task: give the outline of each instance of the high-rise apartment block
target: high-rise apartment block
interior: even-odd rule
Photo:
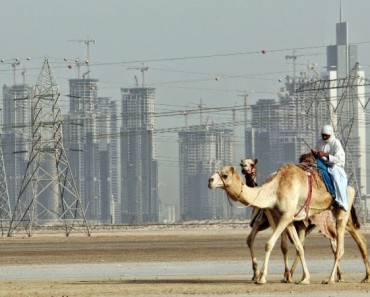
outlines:
[[[119,168],[118,155],[118,141],[119,137],[117,127],[117,103],[109,98],[103,97],[98,97],[98,107],[99,111],[98,124],[99,135],[98,137],[100,160],[101,186],[102,199],[101,204],[101,221],[104,222],[115,223],[120,222],[120,203],[118,179]]]
[[[79,192],[84,206],[86,210],[86,218],[89,220],[95,220],[99,221],[101,219],[102,203],[102,199],[109,199],[112,197],[102,197],[101,184],[100,159],[98,121],[99,115],[97,89],[98,89],[98,79],[73,79],[69,80],[70,92],[70,102],[68,115],[65,118],[64,139],[66,148],[69,152],[68,157],[73,175],[76,181]]]
[[[158,163],[156,159],[155,123],[154,119],[155,105],[155,88],[138,87],[136,88],[121,88],[122,110],[121,145],[121,210],[122,222],[127,223],[139,223],[154,222],[158,221],[159,216],[158,193]]]
[[[21,84],[23,85],[3,86],[3,106],[2,110],[3,120],[2,118],[3,128],[1,138],[5,164],[10,203],[12,208],[14,207],[25,170],[31,145],[30,109],[31,103],[31,99],[33,95],[33,88],[27,84]]]
[[[180,181],[180,220],[226,219],[232,217],[232,210],[225,197],[223,191],[210,191],[207,187],[208,179],[210,175],[224,166],[232,164],[232,130],[224,129],[218,129],[211,126],[206,126],[193,129],[189,129],[179,132],[179,159]]]

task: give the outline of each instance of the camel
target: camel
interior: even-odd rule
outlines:
[[[295,220],[298,221],[317,214],[332,207],[332,197],[327,191],[321,179],[316,178],[310,189],[308,181],[310,178],[305,170],[293,164],[287,164],[280,168],[273,179],[259,187],[252,188],[245,185],[241,177],[234,166],[227,166],[215,173],[209,178],[208,185],[210,189],[220,188],[225,190],[229,198],[242,203],[263,209],[271,209],[278,212],[280,217],[277,225],[272,235],[267,242],[265,248],[266,253],[261,271],[256,281],[259,284],[265,284],[266,280],[268,264],[271,252],[277,240],[284,230],[286,229],[293,242],[302,265],[303,274],[299,283],[304,284],[310,284],[310,277],[305,258],[303,247],[293,223]],[[333,268],[329,278],[323,283],[334,283],[339,263],[343,256],[344,252],[344,233],[347,223],[354,225],[350,215],[352,211],[346,212],[341,209],[335,208],[333,212],[336,220],[337,246]],[[358,230],[353,226],[352,231],[354,235],[351,234],[355,239],[361,251],[365,266],[366,274],[362,282],[369,282],[370,278],[370,265],[368,259],[366,242]],[[355,195],[354,187],[348,186],[348,195],[349,209],[352,209]]]
[[[274,230],[278,221],[278,217],[275,212],[271,211],[268,209],[263,210],[256,207],[253,207],[252,215],[250,224],[252,228],[246,240],[247,245],[249,249],[252,261],[252,267],[253,273],[252,280],[256,281],[260,272],[259,271],[257,259],[254,250],[254,244],[255,238],[258,232],[265,230],[271,226]],[[245,178],[247,186],[252,187],[257,186],[257,169],[256,165],[259,159],[246,158],[246,159],[240,161],[241,171]],[[292,282],[291,273],[289,265],[288,256],[288,249],[286,232],[283,232],[281,239],[281,243],[280,247],[283,255],[284,261],[284,282]]]
[[[278,222],[279,216],[277,213],[268,209],[261,209],[254,207],[253,208],[251,219],[251,226],[252,228],[246,240],[251,255],[253,275],[252,280],[256,280],[259,274],[258,264],[254,249],[254,242],[258,232],[265,230],[270,227],[275,228]],[[316,216],[315,221],[321,221],[326,225],[322,228],[320,223],[319,228],[324,235],[328,238],[331,244],[331,249],[335,255],[336,243],[335,221],[330,210],[326,210],[317,215]],[[247,186],[252,187],[257,186],[257,167],[258,159],[246,158],[240,161],[241,171],[245,178]],[[298,254],[291,268],[289,267],[288,254],[287,235],[285,231],[281,234],[281,249],[284,260],[284,282],[292,282],[292,277],[299,260]],[[303,246],[305,238],[316,227],[310,220],[310,224],[299,221],[294,223],[294,224]],[[300,158],[299,163],[304,162],[311,165],[315,162],[312,154],[303,154]],[[338,267],[337,274],[337,281],[343,281],[343,275],[339,265]],[[271,175],[263,182],[266,182],[273,176]]]

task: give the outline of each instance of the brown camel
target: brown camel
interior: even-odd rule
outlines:
[[[279,215],[276,211],[272,211],[268,209],[261,209],[254,207],[253,208],[251,219],[251,230],[246,241],[251,254],[253,275],[252,280],[256,280],[259,274],[258,262],[254,250],[254,242],[256,237],[259,232],[268,229],[271,225],[274,230],[279,220]],[[329,240],[331,244],[331,248],[334,254],[336,250],[336,238],[335,220],[330,210],[326,210],[315,216],[315,218],[308,223],[300,221],[293,222],[303,246],[305,238],[316,227],[313,221],[317,224],[320,230]],[[240,161],[241,171],[245,178],[247,186],[252,187],[257,186],[257,167],[258,159],[248,158],[243,159]],[[284,230],[281,237],[281,249],[284,260],[284,282],[292,282],[292,277],[299,260],[298,254],[291,268],[289,267],[288,254],[287,234]],[[299,162],[312,167],[315,163],[314,157],[310,153],[301,155]],[[337,281],[343,281],[343,275],[339,265],[338,267],[337,276]],[[275,174],[272,174],[263,182],[267,182]]]
[[[256,207],[253,207],[251,219],[251,225],[252,229],[247,237],[246,242],[249,249],[252,261],[252,265],[253,275],[252,280],[256,281],[260,272],[258,266],[257,258],[254,251],[254,244],[255,238],[258,232],[268,229],[270,226],[275,230],[278,220],[278,214],[270,209],[260,209]],[[240,164],[242,173],[244,175],[246,182],[246,186],[253,187],[257,186],[257,169],[256,164],[258,163],[258,159],[247,158],[241,160]],[[286,232],[284,231],[281,237],[281,243],[280,247],[283,255],[284,261],[284,282],[290,282],[292,281],[288,258],[288,248]]]
[[[301,168],[293,164],[287,164],[279,169],[274,178],[260,187],[256,187],[252,188],[245,185],[242,180],[235,167],[224,167],[209,178],[208,185],[209,189],[222,188],[227,192],[228,197],[236,201],[263,209],[272,209],[278,212],[280,216],[278,224],[272,235],[266,244],[265,251],[265,257],[261,272],[256,282],[261,284],[266,283],[266,279],[268,263],[271,252],[278,238],[282,233],[286,229],[294,244],[302,265],[303,275],[300,283],[305,284],[309,284],[310,278],[309,273],[304,255],[304,250],[293,224],[295,220],[303,220],[307,217],[310,217],[330,208],[332,204],[332,197],[327,191],[324,184],[320,179],[316,178],[316,182],[312,183],[312,191],[310,201],[308,204],[309,183],[307,182],[309,178],[307,172]],[[352,223],[350,216],[351,212],[346,212],[340,209],[335,209],[334,213],[336,218],[337,238],[337,246],[333,268],[328,280],[324,283],[334,283],[339,263],[344,253],[344,233],[347,222]],[[366,270],[366,275],[362,282],[369,282],[370,274],[370,265],[368,260],[366,243],[359,239],[363,238],[357,229],[353,226],[353,232],[358,233],[356,241],[361,251]],[[351,209],[354,201],[355,191],[353,187],[349,186],[348,193],[349,209]]]

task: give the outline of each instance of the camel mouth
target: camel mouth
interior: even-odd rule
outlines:
[[[209,189],[213,189],[214,187],[209,181],[208,186]]]
[[[242,168],[242,171],[241,169],[242,174],[245,174],[243,175],[248,174],[248,171]]]

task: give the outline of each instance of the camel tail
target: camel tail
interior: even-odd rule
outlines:
[[[355,208],[352,205],[351,212],[351,216],[355,229],[360,229],[361,225],[359,220],[357,216]]]

